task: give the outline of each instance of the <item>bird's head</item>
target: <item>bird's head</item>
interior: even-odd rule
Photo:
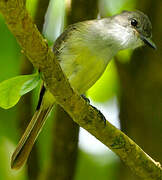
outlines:
[[[113,20],[114,24],[118,30],[119,31],[115,33],[120,42],[123,47],[123,49],[127,48],[131,48],[133,49],[139,47],[143,45],[147,45],[152,48],[156,50],[156,46],[151,39],[152,35],[152,26],[148,16],[143,13],[139,11],[123,11],[123,12],[119,14],[112,17],[112,22]]]

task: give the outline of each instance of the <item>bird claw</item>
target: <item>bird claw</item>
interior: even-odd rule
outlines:
[[[99,117],[100,116],[102,120],[103,121],[105,126],[106,126],[106,119],[103,114],[102,114],[100,110],[99,110],[95,107],[91,105],[92,108],[96,110],[94,111],[97,111]]]
[[[105,126],[106,126],[106,119],[104,115],[102,114],[100,110],[99,110],[95,107],[91,105],[93,108],[94,109],[98,112],[98,116],[100,116],[102,120],[103,121]]]
[[[96,111],[97,111],[98,116],[100,116],[102,120],[103,121],[105,126],[106,126],[106,119],[103,114],[102,114],[100,110],[99,110],[95,107],[92,105],[91,106],[90,101],[83,93],[81,96],[88,104],[90,104],[90,106]]]
[[[89,104],[90,104],[90,100],[83,94],[80,96]]]

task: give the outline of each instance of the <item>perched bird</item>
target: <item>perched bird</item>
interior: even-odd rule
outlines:
[[[97,20],[91,20],[77,23],[69,26],[58,38],[55,42],[53,47],[53,51],[64,73],[67,77],[73,89],[80,94],[82,94],[85,92],[98,80],[105,70],[107,65],[114,55],[116,55],[118,51],[129,48],[134,49],[141,46],[145,44],[149,46],[154,49],[156,49],[155,44],[151,40],[152,32],[152,28],[151,23],[148,17],[143,13],[139,11],[123,11],[123,12],[114,16]],[[11,165],[12,168],[17,169],[23,165],[27,159],[34,143],[39,133],[45,122],[45,121],[55,102],[54,98],[50,92],[43,86],[41,91],[39,100],[37,108],[35,113],[25,132],[19,142],[12,156]]]

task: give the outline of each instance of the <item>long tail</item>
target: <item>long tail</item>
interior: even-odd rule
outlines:
[[[18,144],[12,156],[11,161],[11,168],[14,169],[18,169],[22,167],[22,166],[26,161],[27,160],[30,153],[34,144],[34,143],[38,136],[44,124],[47,117],[53,106],[52,102],[45,106],[44,105],[43,107],[42,102],[40,106],[38,102],[39,107],[35,113],[34,113],[33,117],[25,131]]]

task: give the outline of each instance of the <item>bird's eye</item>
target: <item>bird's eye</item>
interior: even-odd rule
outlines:
[[[135,27],[137,27],[138,23],[137,20],[133,19],[131,21],[131,25]]]

